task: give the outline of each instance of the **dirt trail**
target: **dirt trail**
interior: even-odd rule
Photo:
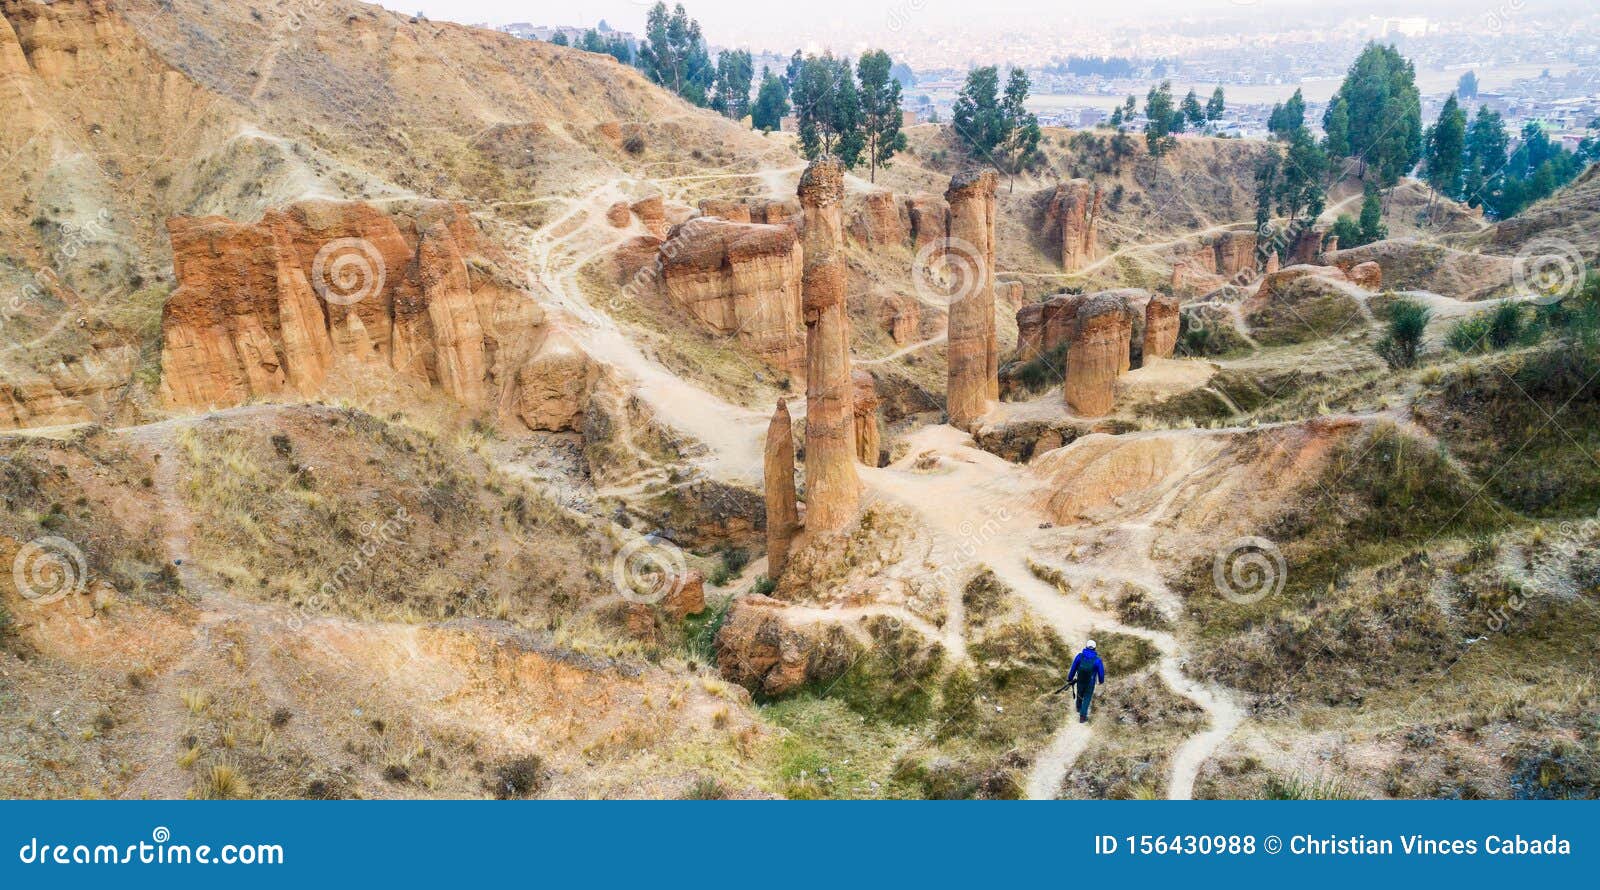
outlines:
[[[1166,796],[1176,799],[1190,798],[1199,767],[1239,724],[1243,714],[1224,692],[1186,677],[1182,671],[1183,650],[1171,634],[1128,626],[1037,577],[1028,564],[1030,560],[1062,569],[1037,555],[1044,518],[1032,507],[1039,487],[1020,467],[970,445],[967,435],[948,426],[927,427],[912,436],[906,458],[888,468],[862,472],[870,490],[916,512],[934,532],[954,541],[960,572],[986,565],[1073,649],[1095,633],[1123,633],[1148,639],[1161,653],[1157,672],[1175,693],[1191,700],[1207,714],[1210,727],[1187,740],[1174,755]],[[1083,563],[1062,573],[1095,582],[1134,583],[1146,588],[1159,601],[1174,606],[1177,599],[1166,587],[1149,555],[1154,523],[1168,512],[1189,473],[1175,474],[1169,491],[1143,521],[1106,529],[1105,534],[1126,534],[1126,546],[1112,548],[1119,560],[1109,564]],[[1037,757],[1026,787],[1031,799],[1054,799],[1064,777],[1090,740],[1093,724],[1081,725],[1068,713],[1051,741]],[[930,451],[942,456],[936,469],[921,472],[911,469],[918,456]],[[959,612],[952,610],[951,625],[960,626]]]

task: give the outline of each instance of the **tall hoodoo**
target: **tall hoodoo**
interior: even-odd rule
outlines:
[[[802,206],[804,242],[803,307],[806,328],[807,412],[805,457],[809,532],[822,536],[839,531],[854,521],[859,504],[859,482],[855,464],[854,399],[849,350],[849,322],[845,302],[845,268],[842,250],[843,167],[838,160],[827,156],[810,164],[799,181],[798,194]]]
[[[875,379],[868,371],[856,370],[852,372],[853,386],[853,403],[856,451],[859,462],[870,467],[877,467],[880,458],[881,440],[878,412],[881,400],[877,392]]]
[[[799,525],[794,476],[794,451],[791,420],[785,400],[780,397],[767,432],[764,455],[764,486],[768,551],[768,575],[775,578],[780,575],[787,561],[788,551]]]
[[[945,196],[950,206],[947,261],[968,265],[948,314],[948,366],[947,409],[950,424],[965,430],[987,412],[990,399],[998,399],[998,352],[996,342],[993,267],[997,176],[992,170],[962,172],[953,177]]]
[[[1177,297],[1161,294],[1153,294],[1146,304],[1142,349],[1143,359],[1147,363],[1154,358],[1170,358],[1175,348],[1180,326],[1180,305]]]
[[[1084,301],[1078,310],[1075,327],[1068,347],[1067,374],[1063,387],[1065,399],[1072,410],[1080,416],[1096,417],[1108,414],[1114,405],[1116,379],[1127,351],[1131,333],[1128,310],[1124,300],[1109,294],[1101,294]]]

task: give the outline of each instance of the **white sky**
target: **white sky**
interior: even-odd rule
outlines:
[[[1453,18],[1478,17],[1486,10],[1503,7],[1514,12],[1547,6],[1587,6],[1586,0],[1116,0],[927,0],[683,0],[690,15],[700,21],[710,44],[784,50],[837,39],[839,34],[870,41],[903,28],[925,34],[930,29],[946,29],[953,41],[1009,27],[1026,27],[1048,22],[1054,30],[1103,27],[1132,19],[1151,24],[1174,18],[1205,19],[1255,17],[1278,19],[1309,9],[1353,15],[1447,15]],[[380,0],[385,5],[407,14],[421,10],[434,19],[495,25],[521,21],[541,25],[591,26],[604,19],[615,28],[640,32],[651,0]]]

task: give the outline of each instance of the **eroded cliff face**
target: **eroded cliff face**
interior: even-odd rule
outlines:
[[[1063,269],[1067,272],[1077,272],[1097,257],[1099,251],[1097,224],[1103,196],[1097,187],[1085,179],[1074,179],[1057,186],[1047,204],[1045,225],[1046,237],[1059,246]]]
[[[805,372],[805,330],[801,312],[801,285],[803,249],[792,226],[733,222],[720,218],[700,218],[676,227],[661,247],[660,258],[662,284],[669,299],[715,334],[734,336],[769,364],[801,380]]]
[[[582,392],[595,374],[586,357],[570,343],[550,339],[543,311],[531,296],[495,271],[463,206],[427,203],[413,212],[390,214],[361,202],[306,201],[266,213],[258,223],[241,223],[220,217],[174,217],[168,224],[178,285],[163,308],[161,400],[169,407],[212,407],[286,395],[309,397],[322,393],[336,367],[377,370],[441,389],[468,408],[498,408],[541,429],[573,429],[581,415]]]

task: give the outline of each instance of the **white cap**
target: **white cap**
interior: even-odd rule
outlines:
[[[1096,649],[1096,645],[1095,640],[1091,639],[1087,641],[1086,648],[1092,649]]]

